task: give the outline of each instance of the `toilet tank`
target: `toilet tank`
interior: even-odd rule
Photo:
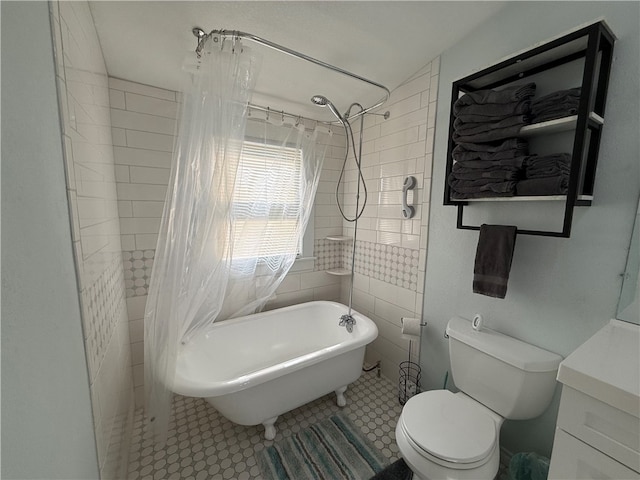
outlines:
[[[552,398],[556,385],[556,374],[562,357],[558,355],[487,328],[477,331],[473,329],[470,321],[460,317],[454,317],[449,322],[446,331],[449,337],[449,350],[452,377],[457,388],[505,418],[519,420],[537,417],[546,409]]]

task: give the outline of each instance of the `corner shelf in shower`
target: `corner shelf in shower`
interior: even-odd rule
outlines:
[[[480,230],[479,226],[464,224],[463,219],[464,207],[473,204],[478,207],[485,202],[484,212],[492,202],[529,202],[560,201],[564,203],[564,215],[561,231],[550,231],[517,229],[519,234],[570,238],[574,207],[592,205],[598,153],[604,122],[604,113],[615,37],[604,21],[599,21],[537,45],[486,68],[453,82],[452,90],[449,143],[445,178],[444,205],[457,206],[457,229]],[[516,137],[535,138],[537,143],[550,141],[551,135],[559,134],[572,143],[570,172],[567,195],[500,197],[458,200],[451,198],[451,189],[446,180],[452,171],[453,163],[452,152],[456,145],[453,139],[454,124],[453,105],[460,95],[480,90],[499,88],[530,77],[532,81],[537,78],[548,88],[562,78],[568,69],[580,76],[581,95],[577,115],[524,126]]]
[[[351,270],[344,268],[333,268],[325,270],[326,273],[331,275],[338,276],[351,276]],[[353,241],[353,237],[340,235],[331,235],[324,238],[329,241],[338,242],[344,242]]]
[[[338,276],[350,276],[352,272],[348,269],[344,268],[334,268],[332,269],[325,270],[326,273],[331,275]]]

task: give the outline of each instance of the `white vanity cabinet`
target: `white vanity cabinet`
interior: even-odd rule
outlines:
[[[549,473],[549,479],[565,480],[572,479],[640,479],[640,326],[612,319],[608,324],[563,361],[558,369],[558,380],[563,386]]]

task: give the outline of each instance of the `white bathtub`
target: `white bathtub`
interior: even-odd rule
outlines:
[[[213,324],[205,333],[182,346],[179,352],[173,392],[183,395],[204,398],[229,420],[242,425],[265,425],[265,439],[275,438],[275,422],[278,416],[333,391],[337,394],[337,404],[343,406],[347,403],[343,395],[347,386],[360,376],[366,345],[377,337],[377,327],[371,319],[353,311],[356,323],[351,334],[343,327],[337,326],[341,316],[348,311],[346,306],[336,302],[314,301]]]

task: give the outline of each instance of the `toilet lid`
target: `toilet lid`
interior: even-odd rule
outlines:
[[[412,397],[405,405],[402,412],[402,419],[404,430],[413,442],[428,453],[436,457],[451,463],[472,463],[486,458],[493,450],[496,439],[496,425],[494,420],[485,412],[447,390],[437,390],[423,393]]]

